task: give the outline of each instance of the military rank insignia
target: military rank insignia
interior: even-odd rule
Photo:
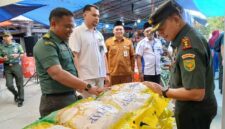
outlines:
[[[149,19],[148,23],[151,24],[153,23],[153,20],[151,19]]]
[[[48,46],[48,45],[56,47],[55,46],[55,44],[51,42],[44,42],[44,44]]]
[[[184,68],[185,70],[190,72],[194,70],[196,65],[194,64],[196,64],[195,61],[195,54],[187,53],[189,54],[186,54],[182,55],[183,62]]]
[[[42,37],[48,39],[50,38],[50,35],[51,34],[47,33]]]
[[[183,37],[181,40],[182,46],[183,51],[184,50],[192,48],[190,40],[188,37]]]

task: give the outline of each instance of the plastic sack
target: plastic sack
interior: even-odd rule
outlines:
[[[73,129],[173,129],[174,124],[174,120],[170,100],[152,92],[149,88],[141,83],[129,83],[112,86],[111,90],[107,91],[97,98],[89,98],[83,99],[68,106],[58,111],[52,113],[40,121],[50,122],[47,123],[46,128],[52,127],[52,125],[60,125]],[[25,128],[28,129],[34,129],[32,128]],[[45,128],[43,125],[43,129]]]
[[[37,121],[39,122],[33,123],[33,124],[29,126],[24,128],[25,129],[72,129],[61,125],[57,125],[47,122]]]
[[[124,92],[122,91],[129,92],[133,92],[137,93],[142,92],[146,92],[150,91],[149,88],[141,83],[136,82],[134,83],[127,83],[115,85],[111,87],[111,92]]]
[[[89,101],[91,102],[80,103],[73,107],[67,108],[64,110],[60,110],[57,114],[57,120],[59,124],[76,129],[107,129],[107,127],[113,124],[117,119],[117,115],[119,111],[120,110],[111,105],[102,103],[103,102],[97,101]]]
[[[22,58],[22,66],[23,76],[26,78],[30,78],[35,72],[36,71],[35,66],[35,61],[34,57],[28,57],[24,55]]]

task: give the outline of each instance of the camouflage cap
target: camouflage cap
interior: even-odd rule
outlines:
[[[176,12],[180,14],[181,14],[182,10],[182,7],[177,3],[175,2],[177,1],[172,0],[168,0],[161,5],[159,7],[150,17],[148,22],[153,26],[153,31],[156,31],[164,22],[168,17]]]
[[[8,31],[4,31],[3,33],[3,37],[10,36],[12,36],[10,32]]]

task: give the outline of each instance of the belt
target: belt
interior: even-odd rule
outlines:
[[[71,95],[75,95],[75,92],[73,91],[68,91],[70,92],[57,93],[43,94],[41,95],[46,96],[58,96]]]

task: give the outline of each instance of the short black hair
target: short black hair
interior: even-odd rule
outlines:
[[[73,13],[67,9],[66,8],[58,7],[54,9],[53,9],[50,14],[49,19],[50,23],[53,17],[54,18],[58,19],[63,17],[64,16],[72,16],[73,18]]]
[[[117,21],[114,23],[114,27],[119,26],[123,26],[123,22],[121,21]]]
[[[98,10],[100,9],[95,5],[91,5],[90,4],[86,5],[83,9],[83,13],[87,11],[90,11],[92,7]]]

